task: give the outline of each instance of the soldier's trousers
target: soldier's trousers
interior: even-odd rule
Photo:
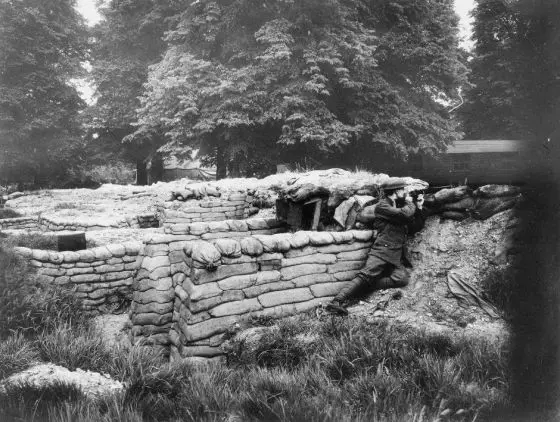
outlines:
[[[409,284],[410,276],[410,270],[402,264],[398,266],[393,265],[374,255],[369,255],[364,268],[359,272],[355,278],[344,284],[334,300],[341,302],[354,297],[365,290],[371,291],[383,289],[403,287]]]

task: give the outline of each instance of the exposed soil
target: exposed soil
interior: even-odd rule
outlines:
[[[105,375],[95,372],[80,370],[70,371],[66,368],[50,363],[41,363],[11,376],[4,380],[0,385],[0,390],[4,389],[6,385],[10,384],[15,385],[23,383],[41,387],[50,385],[57,381],[77,386],[87,397],[96,398],[112,395],[123,390],[124,386],[121,382],[112,379],[109,375]]]
[[[472,285],[480,288],[481,281],[489,271],[497,269],[490,261],[502,238],[504,230],[514,211],[508,210],[483,221],[468,219],[461,222],[450,220],[440,220],[437,216],[427,219],[425,228],[410,241],[409,248],[412,262],[414,267],[410,285],[403,289],[393,289],[376,292],[349,309],[351,314],[373,320],[377,318],[389,318],[398,323],[408,324],[431,331],[491,337],[503,337],[508,335],[508,323],[503,319],[490,317],[478,306],[462,306],[449,292],[447,284],[447,273],[452,270],[459,273]]]

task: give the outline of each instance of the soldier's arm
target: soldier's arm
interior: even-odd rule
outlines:
[[[418,208],[417,208],[408,226],[409,226],[409,234],[413,234],[423,229],[425,222],[427,214],[425,210]]]
[[[401,208],[392,207],[387,201],[381,201],[376,205],[375,212],[376,217],[382,218],[392,223],[397,224],[409,224],[415,213],[416,207],[413,203],[407,203]]]

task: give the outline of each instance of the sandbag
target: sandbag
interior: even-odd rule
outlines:
[[[442,189],[434,194],[434,199],[437,204],[444,204],[456,202],[461,200],[466,197],[471,195],[472,190],[467,186],[461,186],[453,188]]]
[[[469,215],[467,212],[455,211],[443,211],[445,212],[441,213],[441,218],[445,219],[449,219],[459,221],[461,221],[469,217]]]
[[[477,202],[473,211],[472,212],[473,217],[480,220],[484,220],[498,213],[514,207],[518,201],[518,197],[497,197],[493,198],[480,198]]]
[[[375,212],[376,204],[372,205],[371,205],[364,207],[360,213],[358,213],[357,220],[359,222],[367,225],[372,223],[375,217]]]
[[[202,241],[198,241],[193,245],[192,252],[191,256],[193,260],[193,264],[195,267],[202,268],[212,271],[216,269],[220,265],[221,261],[221,254],[214,245],[208,242]]]
[[[520,187],[508,185],[486,185],[482,186],[475,190],[474,195],[483,198],[509,197],[518,195],[521,191]]]
[[[474,208],[476,202],[474,198],[470,197],[468,197],[456,202],[448,203],[444,204],[441,206],[441,210],[446,211],[456,211],[469,210],[473,208]]]
[[[248,237],[240,240],[240,244],[242,252],[250,256],[258,256],[262,254],[264,250],[263,245],[258,239],[252,237]]]
[[[214,244],[217,249],[221,254],[223,256],[234,258],[240,257],[242,253],[241,248],[239,242],[233,239],[229,238],[223,238],[221,239],[216,239]]]
[[[297,203],[302,202],[315,197],[322,196],[329,196],[329,190],[321,186],[319,186],[309,183],[307,183],[302,185],[294,187],[287,191],[287,195],[292,201]]]

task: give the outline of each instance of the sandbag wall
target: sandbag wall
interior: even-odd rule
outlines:
[[[18,254],[28,259],[31,266],[35,267],[42,281],[54,284],[72,286],[77,297],[81,299],[85,310],[95,311],[121,297],[131,297],[134,277],[142,260],[141,254],[143,247],[142,242],[128,242],[121,244],[111,244],[94,248],[77,251],[67,251],[59,252],[19,247],[13,248]]]
[[[238,238],[261,234],[274,234],[288,231],[285,223],[278,221],[274,218],[266,219],[253,218],[244,220],[231,220],[211,222],[200,222],[170,225],[164,228],[165,234],[184,235],[188,234],[196,236],[201,240],[209,240],[223,238]]]
[[[208,198],[204,200],[170,201],[163,203],[158,209],[160,221],[164,227],[170,226],[176,224],[185,224],[193,222],[197,222],[220,221],[234,219],[244,219],[249,217],[255,210],[252,209],[253,196],[247,193],[232,193],[223,195],[219,198]]]
[[[16,217],[12,218],[0,219],[0,230],[38,230],[38,217]]]
[[[89,219],[84,216],[80,218],[71,219],[70,217],[64,217],[53,215],[42,215],[39,220],[39,229],[43,231],[88,231],[124,228],[131,227],[131,222],[133,218],[128,219],[124,218],[120,220],[112,220]]]
[[[144,257],[134,282],[133,300],[130,312],[130,316],[133,326],[131,331],[132,341],[167,348],[169,343],[169,334],[173,313],[175,297],[174,285],[183,281],[186,273],[191,270],[186,266],[186,256],[183,249],[196,241],[236,238],[242,238],[254,235],[270,235],[285,231],[285,226],[273,219],[250,219],[246,220],[233,220],[213,222],[201,222],[186,224],[179,224],[165,228],[166,234],[156,234],[145,239]]]
[[[463,220],[469,217],[481,220],[484,220],[498,213],[514,207],[521,199],[521,188],[516,186],[502,185],[486,185],[473,190],[467,186],[461,186],[453,188],[442,189],[425,197],[425,207],[433,214],[437,214],[444,218],[456,220]]]
[[[372,231],[353,230],[344,232],[299,232],[292,234],[256,235],[239,239],[223,238],[210,241],[176,241],[166,246],[146,245],[146,256],[138,273],[131,312],[133,342],[169,347],[172,358],[192,356],[215,356],[221,354],[222,335],[236,323],[251,316],[280,317],[306,311],[334,297],[344,282],[352,279],[364,265],[372,240]]]

